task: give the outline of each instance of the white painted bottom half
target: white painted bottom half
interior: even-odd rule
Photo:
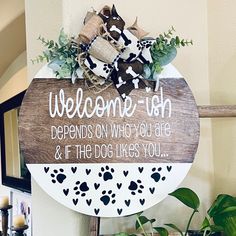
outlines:
[[[106,163],[108,164],[28,164],[27,166],[35,180],[42,188],[46,192],[57,201],[69,208],[84,214],[100,217],[116,217],[134,214],[149,208],[153,206],[165,198],[170,192],[174,191],[183,180],[187,174],[192,164],[190,163],[150,163],[128,164],[124,163],[116,164]]]

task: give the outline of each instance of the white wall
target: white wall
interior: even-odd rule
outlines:
[[[69,235],[73,236],[78,235],[78,236],[87,235],[89,218],[68,209],[51,198],[32,180],[32,200],[33,222],[33,236],[50,236],[55,235],[60,236]],[[26,19],[27,41],[28,76],[29,83],[42,65],[43,64],[32,65],[31,60],[35,58],[38,55],[42,53],[42,47],[40,43],[37,39],[39,35],[49,39],[57,39],[60,30],[63,25],[62,8],[62,1],[54,0],[40,0],[42,1],[34,0],[26,0],[25,3]]]
[[[218,0],[208,0],[209,16],[209,70],[211,90],[211,100],[212,104],[236,104],[236,81],[235,77],[236,71],[236,17],[235,13],[236,5],[236,0],[228,0],[224,1]],[[236,167],[236,150],[235,146],[236,142],[236,118],[228,118],[226,119],[215,119],[212,121],[213,129],[213,137],[215,176],[215,183],[214,185],[216,194],[223,193],[227,193],[236,195],[236,177],[235,173]]]

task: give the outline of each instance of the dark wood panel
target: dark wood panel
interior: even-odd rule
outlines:
[[[71,84],[70,80],[44,79],[34,79],[31,84],[26,94],[21,108],[19,125],[20,127],[20,138],[21,148],[26,158],[27,163],[92,163],[99,162],[103,163],[110,162],[124,163],[141,162],[186,163],[192,163],[197,149],[199,138],[199,114],[192,93],[184,79],[166,79],[159,81],[163,91],[163,100],[162,104],[169,99],[171,102],[171,117],[168,117],[169,111],[168,101],[165,110],[165,117],[157,116],[147,116],[146,98],[149,102],[154,98],[154,104],[159,105],[156,111],[162,111],[160,110],[158,98],[160,103],[162,99],[160,89],[157,93],[152,91],[148,93],[144,90],[133,90],[130,96],[133,103],[137,105],[136,109],[132,117],[122,117],[118,116],[118,106],[115,108],[116,116],[107,117],[107,112],[102,118],[95,115],[91,118],[80,118],[76,115],[73,119],[68,118],[65,114],[61,117],[51,118],[49,114],[49,93],[52,92],[52,97],[59,94],[60,90],[64,89],[65,99],[71,97],[75,103],[76,99],[77,88],[82,88],[83,92],[83,99],[78,110],[81,111],[85,103],[85,98],[91,97],[93,104],[98,96],[102,96],[105,102],[117,98],[120,102],[122,110],[125,104],[120,98],[116,90],[112,86],[98,95],[92,93],[85,85],[84,80],[79,80],[75,85]],[[72,139],[67,137],[61,140],[51,138],[51,132],[52,126],[65,128],[64,125],[72,127],[72,132],[75,128],[79,129],[89,127],[93,137],[78,138]],[[111,138],[111,128],[115,125],[122,125],[127,124],[132,126],[131,131],[132,135],[129,137]],[[95,147],[100,147],[108,144],[112,145],[111,158],[102,151],[104,158],[96,158]],[[99,138],[95,136],[95,130],[99,130],[100,125],[107,129],[107,137]],[[159,137],[155,131],[159,124],[168,131],[168,126],[172,135],[168,136],[169,132]],[[142,135],[134,130],[137,125],[143,126],[148,125],[146,130],[149,135]],[[83,158],[83,152],[79,152],[82,145],[91,145],[92,152],[89,151],[90,146],[88,146],[88,158]],[[129,146],[130,151],[125,153],[126,157],[119,157],[116,144],[122,151]],[[64,146],[71,145],[69,148],[71,150],[68,160],[64,155]],[[55,159],[56,148],[59,144],[62,159]],[[146,145],[150,145],[150,156],[145,150]],[[156,145],[156,152],[153,156],[152,147]],[[89,106],[87,110],[91,112],[92,108]],[[162,154],[159,155],[159,146]],[[101,99],[99,103],[101,107]]]

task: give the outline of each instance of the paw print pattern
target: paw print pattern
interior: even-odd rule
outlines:
[[[53,182],[54,184],[58,182],[58,183],[62,184],[66,178],[66,175],[62,173],[65,171],[63,169],[59,169],[59,170],[54,169],[53,172],[54,173],[51,173],[52,180],[52,184]]]
[[[137,46],[138,50],[142,50],[143,48],[143,46],[139,40],[137,43]]]
[[[162,181],[165,181],[166,177],[163,176],[162,178],[160,173],[162,170],[161,166],[160,168],[157,169],[155,168],[152,169],[153,175],[152,173],[151,177],[155,182],[159,182],[161,178]]]
[[[113,68],[110,64],[104,64],[103,71],[105,71],[106,74],[110,74]]]
[[[76,195],[81,195],[82,197],[86,196],[86,192],[90,189],[89,188],[86,182],[80,183],[82,182],[78,181],[76,183],[76,187],[75,185],[74,190]]]
[[[98,173],[99,177],[103,177],[104,181],[107,181],[113,179],[113,175],[112,174],[114,173],[114,169],[109,167],[109,166],[104,167],[106,168],[102,167],[101,170],[102,171]]]
[[[153,44],[152,41],[143,41],[142,44],[142,46],[146,48],[150,48],[152,45]]]
[[[111,191],[113,190],[109,190],[108,192],[104,190],[102,193],[103,196],[99,199],[103,202],[103,203],[105,206],[109,204],[110,203],[115,204],[116,201],[115,198],[116,195]]]
[[[137,180],[135,183],[135,181],[131,181],[129,186],[128,188],[131,192],[132,195],[136,195],[137,191],[138,193],[142,193],[143,188],[144,190],[144,185],[143,187],[141,180]]]

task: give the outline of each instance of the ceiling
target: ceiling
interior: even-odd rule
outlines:
[[[9,66],[20,54],[26,50],[26,37],[25,26],[24,5],[24,1],[20,0],[0,0],[0,79]]]

